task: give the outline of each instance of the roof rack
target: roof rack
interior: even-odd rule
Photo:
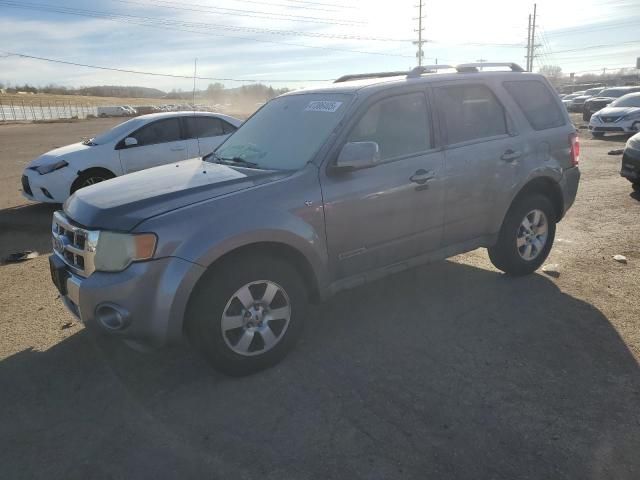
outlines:
[[[332,83],[340,83],[355,80],[381,78],[401,76],[406,76],[407,79],[414,78],[419,78],[422,74],[435,73],[439,70],[448,69],[456,69],[458,73],[478,73],[480,68],[489,67],[507,67],[513,72],[526,72],[523,68],[516,63],[506,62],[484,63],[467,63],[454,66],[443,64],[426,65],[416,67],[409,71],[373,72],[375,73],[353,74],[343,75]]]
[[[442,64],[436,64],[432,65],[419,66],[414,68],[407,74],[407,78],[417,78],[426,73],[434,73],[440,69],[453,69],[454,67],[450,65]]]
[[[460,73],[474,73],[479,71],[478,68],[491,67],[506,67],[510,68],[512,72],[523,72],[525,71],[522,67],[515,63],[510,62],[506,62],[482,63],[467,63],[458,65],[454,68]]]
[[[404,76],[408,74],[408,71],[393,71],[391,72],[380,72],[360,74],[350,74],[342,76],[335,80],[333,83],[340,83],[355,80],[375,78],[380,78],[398,76]]]

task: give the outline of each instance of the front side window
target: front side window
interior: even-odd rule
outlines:
[[[352,98],[352,94],[324,93],[301,93],[275,98],[261,108],[218,148],[211,159],[231,160],[236,159],[254,164],[255,168],[279,170],[296,170],[305,166],[316,154],[342,119]]]
[[[188,138],[199,138],[219,136],[224,134],[221,120],[213,117],[192,117],[188,116],[183,118],[187,129]]]
[[[382,100],[372,105],[360,119],[348,137],[348,142],[360,142],[369,141],[376,142],[380,149],[381,160],[387,160],[397,157],[415,154],[431,149],[431,139],[426,100],[424,93],[413,93],[393,97]]]
[[[138,146],[142,146],[163,143],[172,142],[180,140],[180,129],[179,120],[176,118],[171,118],[169,119],[159,120],[141,128],[130,136],[134,138],[138,141]]]
[[[541,130],[558,127],[565,124],[565,119],[554,97],[551,92],[542,82],[535,80],[527,80],[525,81],[511,81],[503,82],[504,87],[516,102],[532,127],[536,130]]]
[[[444,126],[449,145],[472,140],[492,137],[507,134],[507,129],[504,109],[489,88],[483,85],[453,85],[436,88],[436,96],[438,100],[440,113],[444,120]]]

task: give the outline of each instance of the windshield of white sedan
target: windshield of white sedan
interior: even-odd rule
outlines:
[[[105,144],[121,138],[146,122],[138,118],[134,118],[119,124],[89,140],[90,144],[99,145]]]
[[[301,168],[312,159],[343,117],[351,98],[349,94],[318,94],[289,95],[277,98],[267,104],[237,130],[208,160],[231,163],[255,168],[279,170],[295,170]]]
[[[628,95],[620,98],[609,105],[611,107],[640,107],[640,94],[636,95]]]

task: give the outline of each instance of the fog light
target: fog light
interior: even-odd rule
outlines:
[[[105,329],[114,331],[117,330],[121,330],[128,326],[130,319],[129,313],[120,307],[110,304],[102,304],[96,308],[96,318]]]

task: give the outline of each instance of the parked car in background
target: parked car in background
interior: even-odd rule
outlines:
[[[137,110],[132,106],[128,105],[124,105],[123,107],[129,111],[129,115],[132,116],[134,116],[138,114]]]
[[[598,95],[586,100],[583,105],[583,121],[589,121],[592,115],[608,105],[615,100],[629,93],[640,92],[640,86],[626,86],[622,87],[618,87],[606,88],[599,93]]]
[[[545,78],[513,64],[478,63],[457,66],[457,73],[429,74],[441,66],[419,67],[409,72],[343,76],[332,85],[288,93],[269,101],[208,157],[154,168],[80,190],[53,216],[54,253],[50,258],[51,275],[67,307],[89,327],[136,344],[155,347],[181,341],[184,334],[219,370],[238,376],[271,366],[285,356],[302,332],[307,303],[401,270],[481,247],[487,247],[495,267],[514,276],[532,273],[544,262],[552,247],[556,226],[575,199],[580,176],[578,138],[567,112]],[[510,71],[480,71],[501,66]]]
[[[131,111],[127,108],[123,106],[105,106],[101,107],[97,107],[97,117],[114,117],[127,116],[131,116]]]
[[[586,100],[600,93],[605,88],[599,87],[596,88],[588,89],[583,94],[573,98],[567,107],[568,111],[578,113],[582,112],[584,103]]]
[[[571,103],[574,98],[576,98],[584,93],[585,92],[577,92],[571,94],[565,95],[562,99],[562,103],[565,107],[568,110]]]
[[[146,105],[142,106],[137,106],[136,109],[137,115],[146,115],[148,114],[157,113],[161,111],[157,106],[149,105]]]
[[[598,111],[590,117],[589,129],[594,137],[598,138],[604,136],[606,132],[629,133],[637,133],[640,129],[640,92],[636,93],[630,93],[615,100],[606,107]]]
[[[632,184],[633,189],[638,192],[640,192],[640,133],[637,133],[628,140],[625,146],[623,153],[621,169],[620,175],[629,180]]]
[[[152,114],[133,118],[89,140],[55,149],[39,157],[28,164],[23,173],[22,180],[23,195],[30,200],[53,203],[62,203],[78,189],[118,176],[160,165],[172,163],[207,154],[212,151],[240,126],[241,120],[226,115],[201,112],[177,112]]]

